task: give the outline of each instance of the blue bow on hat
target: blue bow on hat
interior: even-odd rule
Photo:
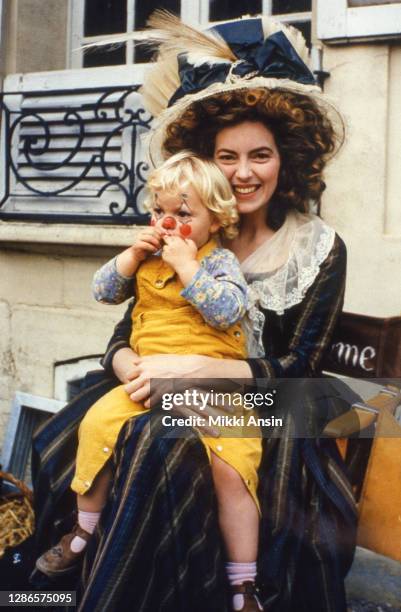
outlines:
[[[237,58],[237,63],[219,62],[212,64],[206,62],[195,66],[188,61],[188,56],[185,52],[178,56],[178,65],[181,84],[169,101],[169,106],[173,105],[177,100],[188,94],[192,94],[205,89],[215,83],[225,83],[229,74],[239,78],[247,79],[260,76],[269,78],[288,79],[306,85],[315,85],[316,81],[313,75],[282,31],[278,31],[265,39],[261,19],[247,19],[218,25],[213,27],[227,43]]]

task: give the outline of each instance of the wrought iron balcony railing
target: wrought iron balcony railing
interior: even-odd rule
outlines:
[[[108,223],[128,224],[143,222],[148,218],[141,204],[148,166],[145,159],[141,138],[149,129],[152,118],[142,107],[137,85],[129,86],[117,86],[58,90],[10,91],[1,94],[0,105],[2,119],[1,132],[0,185],[0,219],[34,219],[59,222]]]

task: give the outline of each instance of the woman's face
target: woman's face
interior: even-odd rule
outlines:
[[[261,122],[245,121],[237,125],[225,128],[218,132],[215,143],[214,160],[229,180],[237,200],[238,209],[241,214],[247,214],[255,212],[261,209],[266,209],[270,200],[276,189],[280,170],[280,155],[272,132]]]

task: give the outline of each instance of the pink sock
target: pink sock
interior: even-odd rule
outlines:
[[[80,527],[88,533],[92,534],[95,529],[100,517],[101,512],[86,512],[79,510],[78,513],[78,523]],[[85,547],[87,543],[84,539],[76,535],[72,540],[70,546],[72,552],[78,553],[82,551]]]
[[[228,578],[230,585],[239,585],[245,582],[255,582],[257,571],[256,562],[244,563],[227,562],[225,565]],[[233,610],[241,610],[244,605],[244,598],[242,594],[235,594],[233,597]],[[263,609],[258,599],[257,602],[260,610],[262,611]]]
[[[78,523],[80,527],[88,533],[92,534],[94,531],[99,520],[101,512],[86,512],[79,510],[78,513]]]

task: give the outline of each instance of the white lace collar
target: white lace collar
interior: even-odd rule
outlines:
[[[241,267],[249,286],[249,308],[246,326],[249,340],[248,352],[251,357],[263,355],[262,334],[265,318],[260,308],[272,310],[281,315],[284,311],[301,302],[319,272],[320,266],[330,252],[334,242],[335,231],[315,215],[295,212],[287,215],[286,221],[273,237],[256,249],[247,259],[242,262]]]

